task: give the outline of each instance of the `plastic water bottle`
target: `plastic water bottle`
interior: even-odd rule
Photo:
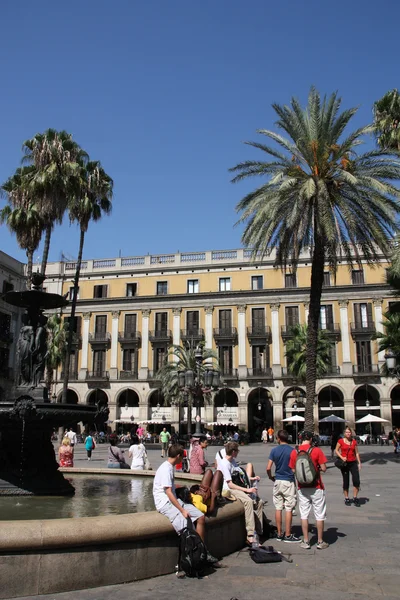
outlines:
[[[258,548],[259,546],[259,540],[258,535],[255,530],[253,533],[252,546],[252,548]]]

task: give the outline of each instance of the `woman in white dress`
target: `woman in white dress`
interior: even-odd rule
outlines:
[[[145,466],[146,454],[146,450],[144,444],[140,443],[137,435],[131,436],[132,444],[129,449],[129,457],[132,458],[131,469],[134,470],[143,470]]]

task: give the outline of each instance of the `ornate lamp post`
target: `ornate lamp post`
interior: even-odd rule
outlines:
[[[213,389],[218,389],[220,385],[220,376],[219,372],[211,368],[202,370],[203,352],[202,348],[198,345],[195,350],[195,357],[196,365],[195,370],[189,369],[183,371],[179,371],[178,376],[178,386],[183,393],[185,398],[185,404],[187,403],[188,410],[187,431],[190,436],[191,432],[191,410],[193,401],[196,408],[196,434],[201,434],[201,415],[200,406],[203,395]]]

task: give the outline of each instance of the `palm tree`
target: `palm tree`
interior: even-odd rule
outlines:
[[[72,300],[70,320],[71,325],[68,336],[67,352],[65,356],[63,390],[62,402],[66,404],[67,398],[71,349],[73,341],[75,317],[78,295],[80,274],[85,237],[90,221],[94,222],[100,220],[103,215],[111,213],[112,206],[111,202],[113,193],[113,180],[105,172],[99,161],[88,161],[90,162],[80,164],[79,175],[79,184],[69,204],[69,212],[70,220],[78,222],[80,229],[80,241],[75,273]]]
[[[61,223],[69,200],[77,184],[77,178],[79,171],[79,162],[87,162],[87,155],[66,131],[57,131],[53,129],[49,129],[42,133],[36,134],[33,138],[26,140],[23,145],[24,157],[23,162],[35,167],[36,171],[31,180],[31,190],[35,197],[38,208],[45,225],[45,240],[41,268],[41,274],[45,274],[50,245],[51,234],[55,223]]]
[[[375,134],[380,148],[400,151],[400,95],[397,89],[393,89],[385,94],[382,98],[375,102],[373,107],[375,130]]]
[[[356,151],[363,135],[373,132],[372,126],[359,128],[345,137],[344,131],[358,109],[353,108],[339,112],[341,100],[336,93],[322,100],[317,90],[311,87],[306,109],[293,97],[290,106],[272,105],[278,116],[277,127],[285,132],[287,137],[266,129],[257,132],[275,142],[282,150],[257,142],[246,142],[251,146],[260,150],[270,157],[265,161],[250,160],[240,163],[231,169],[236,175],[233,182],[256,176],[266,178],[265,183],[245,196],[236,207],[241,216],[238,222],[245,223],[242,242],[252,248],[254,261],[267,255],[272,248],[276,248],[276,265],[286,269],[290,266],[295,272],[301,251],[311,252],[310,307],[308,321],[306,363],[306,428],[313,429],[313,404],[317,374],[317,352],[321,297],[326,262],[332,271],[336,272],[338,261],[344,258],[350,263],[373,263],[379,260],[382,252],[387,258],[391,253],[390,242],[397,227],[396,218],[400,211],[398,200],[400,192],[393,182],[400,178],[400,160],[389,151],[375,150],[359,155]]]
[[[302,381],[306,381],[306,360],[307,338],[307,325],[299,325],[291,327],[292,336],[287,342],[285,355],[287,359],[288,369],[295,377]],[[318,329],[317,357],[316,366],[317,378],[323,377],[329,370],[331,366],[331,351],[333,343],[326,334],[324,330]]]
[[[16,170],[15,174],[8,179],[1,187],[2,194],[7,197],[8,203],[0,212],[0,222],[6,223],[11,232],[15,233],[20,247],[26,251],[27,259],[27,287],[30,288],[31,282],[33,263],[33,256],[40,243],[44,227],[44,223],[37,205],[34,198],[30,192],[29,185],[32,177],[35,171],[35,167],[23,167]]]
[[[199,372],[201,385],[198,388],[198,396],[203,397],[205,401],[211,399],[211,388],[205,388],[204,381],[206,371],[213,369],[219,372],[220,371],[217,354],[214,350],[202,348],[202,356],[200,364],[196,360],[196,351],[193,347],[185,348],[178,345],[173,345],[169,348],[168,355],[169,360],[161,368],[155,376],[161,381],[161,389],[166,403],[176,402],[181,405],[187,401],[188,413],[188,435],[191,431],[191,413],[194,399],[193,394],[190,390],[182,389],[179,384],[179,373],[190,370],[194,373]]]

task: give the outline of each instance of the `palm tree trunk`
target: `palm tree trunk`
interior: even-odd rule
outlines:
[[[49,252],[51,236],[52,229],[52,225],[50,224],[46,226],[45,233],[45,239],[42,259],[41,268],[41,274],[44,275],[46,270]]]
[[[67,396],[69,377],[70,361],[74,332],[74,324],[77,302],[79,283],[85,235],[85,231],[81,228],[80,235],[80,242],[75,274],[74,281],[70,320],[70,325],[68,333],[67,347],[66,352],[64,366],[64,376],[62,396],[62,403],[67,403]]]
[[[314,404],[317,376],[317,352],[321,299],[324,273],[325,250],[323,241],[317,234],[315,237],[315,247],[312,262],[311,276],[310,299],[307,335],[306,362],[306,396],[305,419],[305,429],[309,431],[314,431]]]
[[[27,260],[27,281],[26,283],[27,289],[31,289],[31,283],[33,267],[33,251],[32,251],[28,249],[26,250]]]

